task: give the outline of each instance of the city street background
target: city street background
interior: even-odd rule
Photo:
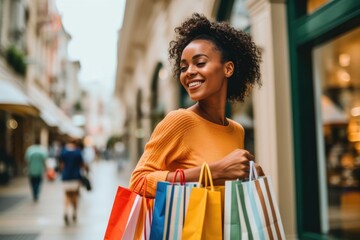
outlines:
[[[48,240],[79,239],[96,240],[103,239],[112,205],[118,185],[127,186],[128,184],[130,169],[128,169],[128,165],[124,164],[122,169],[118,169],[118,163],[113,160],[100,160],[92,163],[90,176],[93,188],[90,192],[86,192],[85,188],[81,188],[79,203],[78,219],[76,224],[71,223],[70,226],[66,226],[63,219],[63,203],[64,199],[61,179],[58,177],[53,183],[44,178],[39,201],[36,203],[32,200],[29,183],[26,177],[15,178],[7,186],[0,186],[0,239],[13,240]]]
[[[254,89],[244,102],[226,105],[226,116],[243,126],[245,133],[244,148],[253,154],[267,175],[271,177],[287,240],[308,239],[360,239],[360,54],[360,0],[289,0],[285,1],[259,0],[35,0],[0,0],[0,239],[12,240],[49,239],[102,239],[116,190],[117,185],[127,186],[131,172],[143,153],[145,146],[158,123],[172,110],[191,107],[194,103],[179,82],[174,77],[172,64],[169,60],[169,44],[174,38],[174,29],[195,12],[203,14],[212,20],[229,22],[232,26],[249,34],[261,51],[262,58],[261,71],[263,86]],[[58,159],[62,148],[69,142],[78,140],[87,162],[92,154],[104,159],[127,159],[129,165],[119,172],[115,160],[94,161],[91,167],[92,192],[81,189],[78,224],[65,227],[63,216],[64,199],[61,181],[44,182],[39,202],[35,204],[32,200],[27,176],[30,172],[25,156],[26,150],[37,142],[49,151],[49,159]]]

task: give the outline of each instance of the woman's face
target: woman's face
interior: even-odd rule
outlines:
[[[226,77],[227,70],[226,63],[221,63],[221,55],[220,51],[216,49],[215,45],[211,41],[199,39],[191,42],[185,47],[181,55],[180,70],[180,81],[192,100],[197,101],[213,98],[216,99],[226,97],[227,85],[227,75]]]

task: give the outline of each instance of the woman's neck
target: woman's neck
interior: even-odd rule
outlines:
[[[225,106],[215,106],[215,107],[205,104],[198,102],[190,108],[190,109],[202,117],[213,123],[218,124],[224,126],[228,125],[228,122],[225,116]]]

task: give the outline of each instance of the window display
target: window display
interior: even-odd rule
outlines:
[[[354,238],[360,239],[360,54],[360,27],[344,35],[337,38],[328,43],[319,47],[314,50],[314,75],[321,92],[321,110],[324,139],[328,201],[328,209],[330,236]]]

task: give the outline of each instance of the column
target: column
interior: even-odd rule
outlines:
[[[276,198],[277,198],[287,239],[296,239],[296,227],[294,169],[291,102],[288,51],[286,8],[285,0],[249,0],[247,3],[249,9],[251,24],[251,33],[256,43],[262,50],[262,64],[261,66],[263,85],[260,89],[255,89],[253,96],[254,100],[255,138],[255,157],[262,166],[266,174],[270,176],[272,180]]]

